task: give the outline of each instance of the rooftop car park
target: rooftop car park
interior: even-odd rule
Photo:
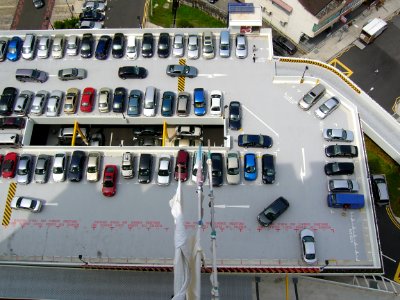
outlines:
[[[379,273],[382,266],[378,239],[375,226],[374,209],[360,121],[357,108],[349,98],[358,96],[351,87],[344,85],[343,90],[336,90],[331,82],[309,75],[301,84],[290,76],[278,78],[277,60],[272,58],[271,30],[262,30],[260,34],[247,36],[248,58],[240,59],[235,57],[235,34],[231,33],[231,54],[229,58],[221,58],[218,53],[219,31],[212,31],[216,54],[214,59],[193,59],[172,57],[158,58],[156,48],[159,34],[165,30],[145,30],[154,34],[154,57],[145,59],[140,52],[136,60],[114,58],[110,55],[107,60],[84,59],[79,56],[66,56],[62,59],[39,59],[2,62],[0,71],[1,87],[15,87],[19,91],[60,90],[65,94],[69,88],[78,88],[81,92],[90,86],[96,90],[95,105],[90,113],[80,111],[79,104],[75,114],[60,113],[57,117],[28,114],[26,127],[20,130],[5,129],[23,135],[22,147],[15,149],[0,149],[1,153],[33,154],[36,158],[41,154],[54,155],[60,152],[67,152],[70,158],[74,150],[101,153],[100,177],[98,182],[88,182],[85,175],[81,182],[54,182],[52,175],[45,184],[33,183],[14,186],[15,179],[0,178],[1,208],[4,213],[0,242],[1,262],[49,263],[81,266],[83,259],[90,266],[119,265],[137,267],[169,267],[173,265],[174,251],[174,223],[168,203],[175,193],[177,185],[173,174],[178,150],[185,149],[190,152],[189,169],[191,173],[193,154],[197,151],[199,142],[181,147],[176,147],[176,125],[202,126],[203,151],[207,151],[207,141],[211,139],[211,152],[223,154],[223,185],[214,189],[216,206],[217,250],[217,262],[221,270],[254,270],[265,273],[272,269],[282,272],[291,268],[300,272],[335,272],[356,273],[367,270]],[[112,89],[123,86],[128,92],[135,88],[143,92],[150,86],[154,86],[158,92],[155,117],[130,117],[125,113],[103,113],[98,110],[99,90],[105,87]],[[328,183],[330,179],[349,179],[357,181],[359,188],[358,194],[364,195],[364,206],[360,209],[327,207]],[[65,146],[58,138],[60,128],[73,126],[76,120],[82,128],[94,133],[100,129],[104,137],[104,146]],[[164,91],[191,93],[190,115],[181,118],[175,113],[170,117],[160,116],[161,96]],[[196,185],[190,178],[182,184],[187,232],[193,232],[197,226],[197,204]],[[156,125],[159,131],[163,131],[164,121],[168,132],[163,136],[167,146],[145,146],[130,141],[141,138],[133,132],[142,126]],[[284,197],[289,203],[287,210],[268,227],[261,226],[256,217],[278,197]],[[41,212],[36,214],[20,210],[11,210],[7,201],[12,196],[23,196],[44,201]],[[302,258],[300,232],[307,227],[314,233],[317,262],[308,265]],[[240,151],[240,181],[238,185],[229,185],[226,178],[226,157],[230,150]],[[109,198],[102,195],[103,170],[106,165],[116,165],[118,169],[116,195]],[[44,83],[18,82],[14,75],[17,68],[36,68],[47,72],[50,78]],[[267,135],[273,139],[271,148],[238,147],[239,134]],[[307,111],[300,108],[297,103],[317,83],[323,84],[327,91],[320,100]],[[357,157],[330,158],[325,155],[325,147],[336,144],[357,145]],[[172,64],[187,64],[199,70],[196,78],[173,78],[166,75],[166,67]],[[169,186],[159,186],[156,181],[160,156],[173,156]],[[324,172],[325,164],[338,161],[354,163],[354,175],[327,176]],[[263,184],[261,159],[264,154],[274,154],[276,174],[274,184]],[[151,179],[149,184],[138,183],[139,160],[142,154],[152,154]],[[232,100],[241,102],[242,124],[240,131],[228,128],[229,104]],[[137,65],[149,71],[145,79],[124,80],[118,77],[119,67]],[[351,130],[353,134],[353,142],[325,141],[323,134],[326,128]],[[201,238],[207,265],[212,255],[208,246],[210,230],[208,199],[204,203],[204,228]],[[84,80],[62,81],[57,78],[58,70],[67,68],[84,68],[88,75]],[[193,94],[195,88],[203,88],[206,96],[206,114],[201,116],[194,115]],[[321,121],[314,111],[332,96],[340,101],[338,108]],[[134,157],[134,177],[126,180],[121,174],[122,155],[130,151]],[[210,92],[216,90],[223,91],[222,111],[220,117],[210,113]],[[256,180],[245,180],[244,155],[252,153],[256,156]],[[202,32],[192,29],[170,31],[171,41],[175,33],[185,33],[186,43],[189,34],[198,34],[201,41]],[[140,45],[143,31],[121,30],[126,36],[135,35]],[[112,36],[117,31],[97,30],[92,32],[97,41],[103,33]],[[25,36],[20,32],[2,32],[10,38],[14,35]],[[253,63],[251,47],[256,44],[256,61]],[[72,35],[72,31],[61,31],[56,34]],[[208,194],[208,184],[203,189]],[[45,32],[33,32],[39,36]]]

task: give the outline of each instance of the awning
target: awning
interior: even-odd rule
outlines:
[[[288,13],[290,14],[292,12],[293,8],[285,2],[282,0],[271,0],[273,4],[274,4],[280,7]]]

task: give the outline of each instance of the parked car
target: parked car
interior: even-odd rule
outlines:
[[[89,87],[85,88],[82,94],[82,100],[81,98],[80,108],[81,112],[92,112],[94,104],[95,91],[93,88]]]
[[[36,165],[34,173],[34,178],[36,183],[47,183],[49,175],[51,160],[51,156],[42,154],[37,158]]]
[[[124,154],[123,152],[121,167],[121,175],[126,179],[130,179],[134,177],[134,165],[133,154],[129,152],[125,152]]]
[[[188,38],[187,55],[189,59],[195,59],[199,58],[200,47],[199,46],[198,36],[193,34],[190,34]]]
[[[348,179],[333,179],[328,181],[328,190],[333,193],[336,192],[358,192],[359,190],[359,186],[356,180]]]
[[[232,150],[228,152],[226,160],[226,168],[227,168],[226,172],[226,176],[228,184],[239,184],[240,182],[240,156],[239,152]]]
[[[225,58],[231,57],[230,56],[231,46],[230,37],[230,33],[228,30],[220,31],[219,53],[220,57]]]
[[[87,181],[92,182],[97,182],[99,179],[101,155],[99,152],[90,152],[88,156],[88,158],[86,174]]]
[[[15,176],[18,158],[18,154],[14,152],[10,152],[5,155],[2,165],[1,164],[2,170],[2,177],[5,178],[14,178]]]
[[[264,184],[270,184],[274,183],[275,179],[275,171],[274,156],[270,154],[264,154],[262,157],[262,180]]]
[[[122,58],[124,55],[125,41],[125,37],[123,33],[115,33],[112,42],[112,56],[115,58]]]
[[[95,51],[95,55],[96,59],[100,60],[104,60],[107,59],[109,54],[112,43],[112,40],[110,36],[106,35],[102,35],[99,40]]]
[[[159,159],[158,171],[157,176],[157,184],[160,185],[169,185],[170,181],[171,167],[171,157],[168,155],[162,154]]]
[[[26,122],[24,117],[2,117],[4,118],[0,118],[0,129],[23,129],[25,126]],[[0,166],[1,164],[1,158],[0,160]]]
[[[273,143],[272,138],[266,135],[260,135],[262,134],[257,135],[249,134],[242,134],[238,136],[238,146],[248,148],[246,147],[263,148],[268,148],[272,147]]]
[[[176,57],[183,57],[184,55],[184,49],[185,39],[183,34],[175,34],[173,42],[173,56]]]
[[[332,163],[327,163],[324,168],[325,172],[325,174],[329,176],[336,175],[350,175],[354,173],[354,164],[350,162],[334,162]]]
[[[285,37],[283,36],[274,36],[273,39],[273,41],[281,47],[287,52],[291,55],[293,55],[296,53],[297,49],[297,47],[290,41]]]
[[[82,58],[90,58],[93,56],[94,42],[95,41],[92,33],[84,33],[82,37],[81,47],[80,54]]]
[[[166,58],[169,56],[170,52],[170,37],[169,33],[162,32],[164,33],[160,33],[158,42],[157,53],[160,58]]]
[[[348,142],[352,142],[354,139],[354,135],[352,131],[343,129],[324,129],[323,132],[323,136],[326,141],[333,141]]]
[[[128,101],[128,105],[127,112],[128,116],[139,116],[141,112],[142,92],[139,90],[132,90],[129,95]]]
[[[31,181],[32,176],[33,156],[29,154],[24,154],[20,156],[16,173],[17,177],[17,183],[20,184],[29,184]]]
[[[47,102],[48,96],[49,98],[49,94],[48,92],[44,90],[41,90],[37,92],[33,100],[31,107],[30,113],[37,116],[42,115]]]
[[[29,34],[26,34],[22,47],[22,57],[26,60],[33,60],[34,58],[36,47],[36,35],[31,33],[27,33]]]
[[[1,37],[0,40],[0,61],[4,61],[6,59],[8,47],[9,41],[9,39],[5,37]]]
[[[74,182],[78,182],[82,180],[85,162],[86,158],[86,154],[84,151],[76,150],[72,153],[71,162],[69,166],[68,175],[68,177],[69,181]]]
[[[68,160],[67,154],[65,152],[61,152],[56,154],[55,153],[53,166],[52,171],[53,181],[56,182],[61,182],[65,181],[66,177]]]
[[[78,55],[80,39],[79,38],[77,35],[70,35],[72,36],[68,36],[66,44],[66,54],[69,56],[74,56]]]
[[[51,54],[52,58],[56,59],[60,59],[64,57],[65,45],[64,46],[65,40],[64,35],[60,34],[57,34],[54,39],[52,47]]]
[[[138,182],[141,183],[150,183],[152,179],[152,174],[153,156],[150,154],[141,153],[139,163],[138,178]]]
[[[119,68],[118,75],[121,79],[142,79],[146,78],[148,73],[146,69],[142,67],[134,66],[125,66]]]
[[[212,90],[210,94],[210,114],[216,116],[221,116],[222,112],[222,105],[223,107],[222,98],[222,92],[218,90]]]
[[[304,110],[308,110],[320,99],[324,96],[326,90],[323,84],[318,84],[306,93],[298,103],[299,107]]]
[[[85,78],[86,78],[86,71],[85,69],[77,68],[68,68],[66,69],[62,69],[58,71],[58,76],[60,80],[65,81],[70,80],[74,80],[78,79],[81,80]]]
[[[21,55],[22,45],[22,41],[20,37],[16,36],[12,37],[8,45],[7,54],[6,56],[9,61],[18,61]]]
[[[7,87],[5,88],[4,88],[3,92],[0,98],[0,115],[5,116],[11,115],[13,110],[14,102],[17,96],[18,92],[16,88],[12,87]]]
[[[196,77],[198,72],[196,68],[191,66],[183,65],[177,65],[173,64],[175,65],[168,65],[166,70],[166,74],[169,76],[173,77],[177,77],[179,76],[192,78]]]
[[[189,125],[191,126],[182,125],[175,127],[175,132],[176,136],[181,137],[194,137],[199,138],[202,134],[202,128],[199,126]]]
[[[67,90],[67,91],[64,103],[64,113],[69,114],[74,114],[76,111],[78,100],[79,94],[79,90],[76,88],[71,88]]]
[[[171,91],[165,91],[162,96],[161,115],[164,116],[172,116],[174,112],[175,93]]]
[[[216,187],[222,186],[223,182],[223,155],[220,153],[211,153],[211,157],[212,175],[212,184],[215,188]]]
[[[204,116],[206,113],[206,105],[207,107],[205,100],[205,93],[203,88],[196,88],[195,87],[193,96],[194,100],[194,114],[197,116]]]
[[[373,174],[371,177],[372,184],[372,188],[374,199],[376,204],[380,206],[388,205],[390,201],[386,177],[384,174]]]
[[[42,202],[39,200],[37,200],[25,197],[20,197],[16,196],[18,197],[13,197],[12,202],[11,200],[10,207],[13,209],[19,210],[19,209],[23,210],[27,210],[36,213],[41,211],[42,206]]]
[[[237,58],[242,59],[246,58],[248,54],[247,39],[245,35],[243,34],[237,34],[235,40],[236,49],[235,50],[235,54]]]
[[[271,225],[275,220],[289,208],[289,202],[283,197],[279,197],[259,214],[257,218],[260,225],[267,227]]]
[[[146,88],[144,97],[143,110],[143,115],[147,117],[154,117],[156,114],[158,102],[158,96],[157,89],[154,87],[150,86]]]
[[[154,38],[152,33],[145,33],[143,34],[142,45],[142,56],[145,58],[149,58],[153,57],[154,51]]]
[[[31,91],[27,90],[23,90],[18,97],[15,103],[14,110],[14,114],[18,115],[19,116],[25,116],[28,112],[28,110],[31,104],[34,93]]]
[[[302,257],[304,261],[308,264],[313,264],[317,262],[316,252],[315,239],[314,232],[309,229],[306,228],[300,231],[300,237],[302,252]]]
[[[116,165],[106,165],[104,169],[103,179],[102,190],[103,195],[107,197],[111,197],[115,195],[116,194],[117,178],[118,169]]]
[[[46,116],[50,117],[54,117],[59,115],[60,109],[63,97],[63,92],[58,90],[53,90],[50,95],[47,105],[46,110]]]
[[[240,130],[242,126],[241,122],[242,116],[241,106],[240,102],[236,101],[231,101],[229,105],[229,110],[228,125],[231,130]]]
[[[174,177],[176,181],[181,180],[179,181],[184,182],[188,180],[189,176],[189,153],[185,150],[179,150],[177,155],[175,167]]]
[[[211,59],[215,57],[215,49],[214,45],[213,36],[211,32],[209,31],[207,31],[203,33],[203,57],[206,59]]]
[[[191,178],[193,182],[197,183],[197,178],[198,174],[197,173],[200,167],[200,156],[198,156],[198,152],[197,151],[193,153],[192,167]],[[204,183],[206,178],[207,172],[207,160],[206,153],[204,152],[202,153],[201,164],[201,174],[199,175],[200,177],[200,181]]]
[[[347,157],[351,158],[359,156],[358,155],[358,150],[357,146],[351,145],[341,145],[335,144],[337,145],[330,145],[325,148],[325,153],[327,157]]]
[[[137,40],[135,36],[128,36],[127,43],[126,51],[126,55],[128,59],[135,59],[138,57],[138,53],[139,45]]]
[[[189,115],[190,105],[190,94],[186,92],[179,92],[178,97],[177,104],[177,108],[176,108],[178,117],[179,116],[187,116]]]
[[[244,157],[244,179],[248,181],[253,181],[257,179],[257,162],[256,155],[253,153],[246,153]]]
[[[46,35],[43,35],[39,40],[37,53],[37,57],[40,58],[44,59],[49,57],[50,54],[51,44],[52,41],[50,36]]]
[[[126,89],[123,87],[117,87],[114,92],[113,105],[112,109],[114,113],[121,113],[125,111],[126,93]]]
[[[103,22],[97,21],[82,20],[79,24],[80,24],[79,27],[81,29],[101,29],[105,26],[103,26]]]
[[[329,115],[335,110],[337,109],[340,104],[339,100],[337,98],[333,97],[331,97],[322,104],[319,108],[315,110],[315,115],[320,119],[324,119]]]
[[[105,3],[97,1],[87,1],[83,3],[82,8],[83,11],[93,11],[104,12],[106,7]]]
[[[105,113],[110,111],[110,100],[111,102],[112,93],[111,89],[107,88],[101,88],[99,94],[98,108],[100,113]]]
[[[80,21],[102,21],[104,20],[104,16],[101,12],[94,10],[85,10],[80,13],[79,16]]]

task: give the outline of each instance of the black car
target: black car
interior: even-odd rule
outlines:
[[[104,15],[101,13],[97,11],[93,10],[86,10],[79,14],[79,17],[80,21],[103,21],[104,19]]]
[[[17,89],[16,89],[12,87],[6,87],[4,89],[0,99],[0,115],[6,116],[12,114],[13,106],[14,106],[14,102],[17,96]]]
[[[334,175],[350,175],[354,173],[354,164],[350,162],[334,162],[332,163],[327,163],[324,168],[325,172],[325,174],[329,176]]]
[[[279,46],[282,48],[291,55],[293,55],[296,53],[297,49],[297,47],[290,41],[285,37],[283,36],[277,36],[273,37],[273,42],[274,44]]]
[[[128,101],[128,105],[127,112],[128,116],[139,116],[141,111],[142,93],[140,90],[132,90],[129,95]]]
[[[71,159],[71,161],[68,172],[68,180],[73,182],[77,182],[81,181],[83,174],[84,166],[86,158],[86,153],[82,151],[77,150],[73,152]]]
[[[126,90],[124,87],[119,87],[115,89],[114,93],[112,110],[116,113],[120,113],[124,112],[125,104],[125,100],[127,95]]]
[[[258,134],[260,135],[246,134],[242,134],[238,136],[238,146],[248,148],[246,147],[263,148],[268,148],[272,147],[273,143],[272,139],[270,136],[264,135]]]
[[[232,101],[229,105],[229,116],[228,120],[229,128],[232,130],[237,130],[241,129],[242,125],[241,124],[242,113],[241,112],[241,106],[240,102],[236,101]]]
[[[96,48],[95,55],[96,59],[100,60],[104,60],[108,58],[109,52],[111,45],[112,40],[110,36],[106,35],[102,35],[100,38]]]
[[[5,60],[7,55],[8,45],[9,41],[8,38],[0,38],[0,61],[4,61]]]
[[[123,33],[115,33],[113,38],[112,45],[112,56],[115,58],[120,58],[124,56],[125,41],[125,37]]]
[[[162,98],[161,113],[162,116],[172,116],[174,111],[175,93],[170,91],[165,91],[163,94]]]
[[[147,77],[147,71],[145,68],[136,66],[125,66],[119,68],[118,75],[121,79],[143,79]]]
[[[157,53],[160,58],[166,58],[169,56],[170,52],[170,37],[169,33],[160,33],[159,39],[158,42]]]
[[[267,227],[271,225],[279,216],[289,208],[289,203],[285,198],[281,197],[277,199],[260,213],[257,218],[260,225]]]
[[[141,183],[149,183],[151,180],[152,174],[152,170],[153,156],[150,154],[141,154],[140,157],[138,175],[138,182]]]
[[[146,58],[149,58],[153,56],[154,50],[154,38],[152,33],[145,33],[143,34],[142,47],[142,56]]]
[[[150,136],[157,137],[162,135],[162,125],[159,126],[155,125],[147,125],[143,126],[136,126],[133,130],[133,136],[135,137],[146,136]]]
[[[0,129],[21,129],[25,127],[25,118],[21,117],[3,117],[5,118],[0,118]]]
[[[84,58],[91,58],[93,54],[94,42],[94,38],[92,34],[90,33],[86,33],[84,34],[83,34],[81,46],[81,57]]]
[[[358,155],[358,150],[357,146],[351,145],[339,145],[335,144],[337,145],[330,145],[325,148],[325,153],[327,157],[350,157],[348,158],[357,157]]]
[[[218,153],[211,153],[212,176],[212,184],[215,188],[216,187],[222,186],[223,182],[223,158],[222,154]]]
[[[270,184],[274,183],[275,179],[275,173],[274,156],[270,154],[264,154],[262,157],[262,180],[264,184]]]

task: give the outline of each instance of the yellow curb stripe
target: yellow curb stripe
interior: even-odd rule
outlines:
[[[386,206],[386,211],[388,215],[394,226],[396,226],[400,231],[400,224],[394,216],[392,211],[389,205]]]
[[[4,226],[8,226],[10,221],[12,211],[10,206],[12,199],[15,195],[16,189],[17,186],[15,182],[11,182],[9,186],[8,193],[6,201],[5,210],[4,208],[2,224]]]
[[[328,63],[338,69],[344,74],[348,77],[350,77],[353,73],[353,71],[340,61],[336,58],[332,60]]]
[[[400,283],[400,263],[399,263],[395,274],[393,280],[398,283]]]

